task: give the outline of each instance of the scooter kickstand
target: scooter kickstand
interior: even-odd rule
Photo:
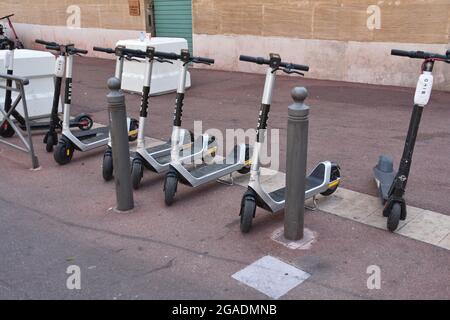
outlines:
[[[229,186],[233,186],[234,184],[234,179],[232,173],[230,173],[229,176],[230,178],[230,182],[227,181],[220,178],[216,180],[218,183],[223,184]]]
[[[314,205],[310,206],[305,205],[305,208],[312,211],[317,211],[319,209],[318,200],[316,196],[313,196],[312,200]]]

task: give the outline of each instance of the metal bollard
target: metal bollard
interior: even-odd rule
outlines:
[[[286,158],[286,201],[284,221],[284,232],[285,238],[294,241],[302,239],[304,234],[305,189],[308,145],[309,113],[309,107],[303,103],[309,94],[304,87],[296,87],[290,92],[295,103],[288,107],[287,151]]]
[[[110,127],[112,148],[114,168],[114,173],[116,189],[117,205],[116,210],[121,211],[128,211],[134,209],[134,203],[130,171],[131,173],[127,122],[125,99],[124,94],[120,91],[121,83],[119,79],[115,78],[110,78],[108,81],[108,88],[111,90],[107,97],[110,120]]]

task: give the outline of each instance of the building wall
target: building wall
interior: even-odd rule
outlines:
[[[280,53],[283,59],[298,63],[309,64],[312,68],[307,77],[377,84],[408,86],[414,86],[419,72],[420,61],[414,62],[408,59],[390,56],[390,49],[395,48],[409,50],[426,50],[444,53],[449,46],[450,18],[450,1],[446,0],[313,0],[193,0],[194,30],[194,49],[197,54],[217,57],[215,68],[229,70],[263,72],[264,68],[246,63],[240,63],[237,58],[239,54],[266,55],[270,52]],[[435,74],[437,88],[450,90],[450,67],[438,64]],[[381,20],[374,20],[374,11],[379,10]],[[373,22],[378,21],[382,24],[378,26]]]
[[[96,28],[132,30],[145,30],[144,7],[144,0],[140,0],[140,6],[141,16],[131,16],[129,13],[129,5],[128,0],[101,0],[97,1],[81,0],[41,0],[37,1],[33,0],[1,0],[0,4],[3,12],[8,12],[15,13],[14,22],[37,25],[60,26],[66,26],[67,20],[70,14],[67,11],[70,6],[77,5],[81,10],[81,28]]]
[[[0,8],[5,14],[14,13],[13,21],[17,32],[27,48],[43,48],[33,43],[36,38],[63,43],[75,43],[78,47],[88,49],[91,56],[109,57],[90,50],[94,46],[112,47],[120,40],[138,38],[141,31],[146,31],[146,4],[148,0],[139,0],[140,16],[134,16],[130,15],[128,0],[99,0],[95,1],[83,0],[45,0],[41,1],[27,0],[0,0]],[[79,26],[73,27],[74,15],[79,10]]]

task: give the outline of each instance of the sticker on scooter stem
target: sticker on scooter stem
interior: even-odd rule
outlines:
[[[416,89],[414,100],[415,105],[423,106],[427,105],[430,99],[432,90],[433,82],[433,75],[430,73],[423,73],[419,78]]]

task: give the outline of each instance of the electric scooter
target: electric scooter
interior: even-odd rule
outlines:
[[[379,191],[379,195],[384,206],[383,212],[383,216],[387,218],[387,229],[392,232],[396,230],[400,220],[405,220],[407,216],[406,202],[404,196],[409,176],[414,148],[423,110],[428,103],[431,97],[433,82],[433,70],[435,61],[442,61],[450,64],[450,50],[444,55],[431,53],[420,51],[406,51],[393,49],[391,55],[420,59],[424,60],[421,67],[421,74],[418,81],[414,98],[414,104],[403,152],[398,171],[393,171],[393,158],[385,155],[380,156],[378,164],[374,167],[374,177]]]
[[[173,53],[156,52],[154,56],[161,58],[172,60],[178,60],[182,61],[177,92],[172,133],[171,138],[166,143],[153,147],[147,148],[145,144],[145,124],[148,114],[148,94],[150,89],[153,60],[149,61],[148,65],[148,69],[145,76],[146,86],[144,87],[140,118],[139,132],[137,144],[137,148],[132,161],[132,184],[135,189],[139,188],[143,176],[144,168],[156,173],[164,173],[168,171],[174,153],[180,162],[187,161],[191,161],[202,158],[205,153],[214,154],[216,150],[215,145],[215,138],[207,135],[202,135],[194,142],[194,134],[190,131],[181,128],[183,108],[186,88],[186,80],[189,64],[194,63],[200,63],[209,65],[215,62],[211,59],[191,56],[189,50],[182,50],[180,55]]]
[[[295,74],[304,75],[296,70],[309,72],[309,66],[282,62],[279,54],[270,54],[270,60],[260,57],[240,56],[241,61],[249,62],[264,65],[269,65],[266,75],[264,91],[259,116],[257,132],[257,139],[253,149],[253,157],[252,161],[249,186],[243,197],[241,202],[240,219],[240,228],[243,233],[249,232],[255,215],[257,206],[262,208],[272,213],[282,210],[285,206],[285,187],[280,188],[270,193],[264,190],[260,180],[261,172],[261,149],[266,137],[265,137],[273,92],[277,72],[282,71],[288,74]],[[310,175],[306,177],[305,199],[312,198],[319,194],[326,196],[333,194],[337,189],[340,183],[340,170],[338,165],[326,160],[317,165]]]
[[[146,51],[138,50],[128,49],[123,46],[119,46],[115,49],[107,48],[94,47],[94,51],[102,52],[110,54],[115,54],[117,58],[115,77],[121,81],[122,81],[122,76],[124,63],[124,59],[137,61],[138,62],[142,61],[134,58],[144,59],[146,67],[144,78],[144,84],[142,93],[141,112],[145,109],[144,113],[147,113],[148,102],[150,91],[150,83],[153,61],[155,57],[160,62],[172,62],[158,58],[158,53],[155,53],[154,47],[148,47]],[[110,181],[113,177],[113,163],[112,154],[111,137],[110,137],[107,150],[105,152],[103,157],[102,174],[105,181]],[[138,132],[139,124],[137,120],[133,120],[132,128],[136,137],[138,136]]]
[[[70,112],[72,100],[72,82],[73,60],[73,56],[77,54],[88,54],[87,50],[75,48],[73,45],[67,49],[66,66],[65,70],[66,72],[65,95],[64,108],[64,114],[62,128],[62,135],[54,151],[54,158],[57,163],[61,165],[66,165],[72,160],[75,149],[84,152],[89,151],[107,145],[109,140],[109,127],[104,126],[84,131],[72,132],[70,128]],[[131,126],[132,121],[128,120],[129,130],[129,139],[135,139],[133,133]]]
[[[232,174],[234,172],[238,172],[242,174],[248,173],[250,169],[249,165],[250,153],[249,146],[245,144],[236,145],[233,151],[220,163],[215,162],[209,163],[203,162],[199,165],[192,165],[192,159],[188,159],[180,157],[179,150],[175,143],[171,149],[170,159],[171,159],[167,173],[165,177],[164,188],[165,202],[167,206],[172,205],[177,191],[177,187],[179,182],[192,187],[196,187]],[[210,139],[207,134],[203,134],[202,150],[208,150],[208,146]],[[193,62],[207,63],[212,63],[212,60],[203,58],[194,58]],[[178,120],[176,116],[174,131],[172,141],[177,137]],[[178,101],[183,99],[183,95],[179,95],[177,99],[178,105]],[[183,83],[180,82],[180,89],[184,89]],[[177,109],[176,115],[182,111]]]
[[[66,58],[71,47],[73,47],[73,44],[63,45],[54,42],[50,42],[38,39],[34,41],[39,44],[45,45],[47,49],[56,51],[59,55],[55,64],[55,86],[52,106],[50,118],[50,122],[32,125],[36,129],[49,129],[46,133],[43,141],[46,146],[46,152],[52,152],[58,141],[57,130],[62,130],[62,121],[58,112],[61,95],[62,82],[64,77]],[[85,113],[81,113],[72,120],[70,120],[70,127],[77,127],[83,131],[90,130],[93,125],[93,121],[91,117]]]

